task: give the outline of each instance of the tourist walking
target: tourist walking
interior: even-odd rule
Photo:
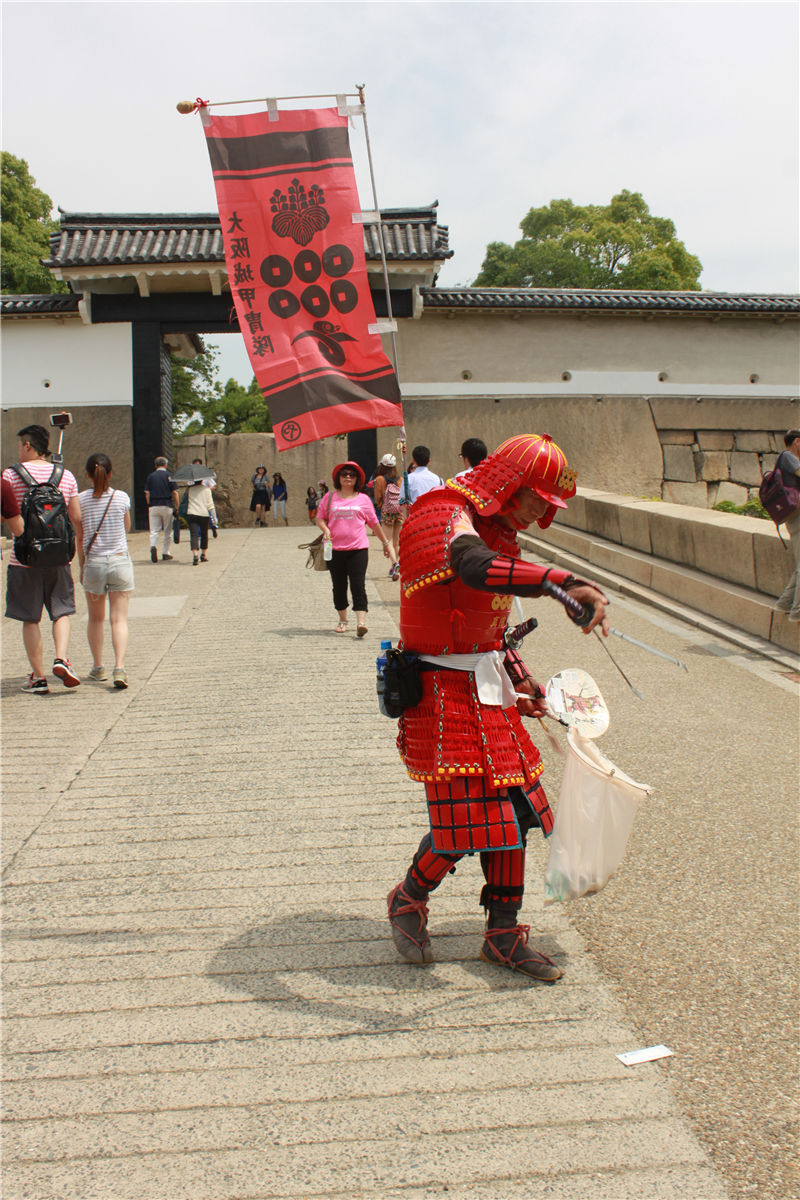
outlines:
[[[6,580],[6,616],[22,623],[23,642],[31,670],[21,690],[30,694],[45,695],[50,692],[43,664],[43,643],[40,625],[44,609],[50,616],[55,653],[53,672],[69,689],[81,684],[67,657],[71,627],[70,616],[75,612],[74,585],[69,559],[61,565],[47,566],[23,564],[12,547],[9,557]],[[49,435],[44,427],[33,423],[18,432],[18,462],[22,475],[13,467],[3,472],[3,478],[12,488],[16,502],[21,506],[30,487],[50,481],[61,494],[69,519],[65,524],[69,538],[80,544],[81,518],[77,483],[73,474],[61,465],[48,461]]]
[[[800,622],[800,507],[786,519],[785,525],[790,537],[790,541],[794,562],[794,570],[774,607],[776,611],[785,612],[791,622]],[[785,485],[789,487],[800,488],[800,429],[792,428],[784,436],[785,448],[776,460],[775,466],[780,469]]]
[[[340,619],[335,631],[341,634],[347,632],[348,585],[357,627],[357,637],[362,638],[368,631],[366,621],[368,606],[365,583],[369,552],[366,525],[370,526],[381,540],[385,555],[395,561],[390,542],[380,527],[371,500],[362,492],[365,482],[364,471],[356,462],[348,461],[334,467],[332,473],[334,489],[325,496],[319,506],[316,522],[325,540],[331,542],[332,550],[329,566],[331,577],[334,606]]]
[[[270,489],[266,466],[260,463],[251,478],[251,482],[253,490],[250,505],[250,511],[255,513],[255,527],[266,527],[265,517],[270,507]]]
[[[194,565],[207,561],[209,523],[213,517],[214,525],[218,525],[211,487],[206,479],[189,485],[187,492],[187,509],[186,514],[190,535],[190,543]]]
[[[307,488],[305,503],[307,508],[308,518],[311,523],[315,523],[320,498],[312,485]]]
[[[407,494],[408,503],[412,504],[422,495],[443,485],[443,479],[429,469],[429,465],[431,455],[428,447],[420,445],[413,448],[408,477]]]
[[[273,512],[273,524],[278,524],[279,519],[283,520],[284,525],[288,525],[288,520],[286,514],[286,503],[288,496],[286,483],[280,473],[274,473],[273,478],[272,490]]]
[[[148,476],[145,485],[145,497],[148,508],[148,518],[150,534],[150,556],[153,563],[158,562],[158,539],[162,535],[162,560],[171,561],[173,557],[170,552],[173,534],[173,523],[178,507],[178,495],[176,485],[170,480],[167,457],[159,456],[154,459],[155,470]]]
[[[403,507],[401,501],[402,480],[396,469],[396,459],[394,455],[388,454],[382,458],[379,468],[381,475],[376,479],[375,492],[375,500],[379,505],[381,525],[386,535],[391,541],[395,560],[389,572],[392,579],[397,580],[399,576],[399,543],[400,533],[404,518]]]
[[[134,588],[134,570],[127,543],[127,535],[131,526],[129,494],[111,487],[112,463],[106,454],[96,452],[87,459],[86,474],[93,487],[79,493],[83,533],[78,552],[81,579],[86,597],[88,613],[87,637],[93,661],[89,676],[91,681],[106,681],[108,676],[103,660],[106,595],[108,600],[114,664],[112,675],[113,686],[118,689],[128,688],[125,660],[129,640],[128,617],[129,597]]]

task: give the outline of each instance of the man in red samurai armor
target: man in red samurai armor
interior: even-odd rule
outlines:
[[[480,900],[488,916],[481,959],[550,983],[563,975],[559,967],[527,944],[529,927],[517,923],[523,897],[526,835],[537,824],[547,837],[554,820],[539,778],[544,765],[520,718],[544,714],[543,696],[516,650],[506,648],[504,637],[513,596],[539,597],[547,580],[595,611],[586,633],[598,625],[607,636],[606,597],[596,585],[577,579],[566,571],[522,562],[516,533],[535,521],[544,529],[575,492],[575,473],[549,435],[524,435],[508,440],[475,468],[421,497],[410,510],[400,536],[401,592],[400,627],[402,648],[421,655],[422,700],[400,717],[398,747],[410,777],[425,784],[431,830],[422,840],[406,876],[388,895],[389,918],[396,947],[409,962],[424,963],[434,960],[427,928],[429,894],[464,855],[479,853],[485,881]]]

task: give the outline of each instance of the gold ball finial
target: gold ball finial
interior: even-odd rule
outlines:
[[[194,104],[190,101],[179,101],[176,106],[178,112],[182,114],[190,114],[194,109]]]

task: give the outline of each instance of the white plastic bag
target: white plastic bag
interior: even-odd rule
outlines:
[[[616,870],[621,862],[638,805],[652,789],[631,779],[600,753],[595,743],[582,737],[575,728],[570,728],[567,738],[569,749],[553,831],[549,840],[550,850],[545,876],[545,904],[573,899],[601,890]]]

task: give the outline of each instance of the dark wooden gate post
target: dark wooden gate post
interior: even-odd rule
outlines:
[[[161,328],[159,322],[133,322],[132,329],[133,417],[132,417],[134,494],[132,498],[136,529],[146,529],[148,525],[144,488],[147,477],[153,471],[155,457],[164,453],[162,423],[162,355]]]

